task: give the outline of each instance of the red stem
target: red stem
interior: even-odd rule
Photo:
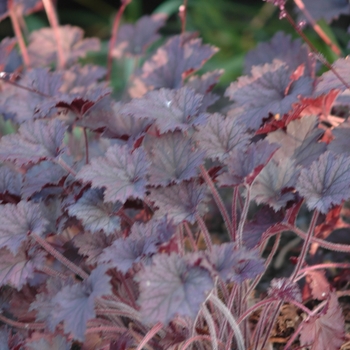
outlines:
[[[21,29],[19,22],[18,15],[16,10],[16,6],[14,6],[13,1],[8,1],[9,7],[9,14],[14,32],[18,42],[22,56],[24,64],[26,68],[30,68],[30,58],[28,52],[23,35]]]
[[[162,323],[157,323],[157,324],[153,326],[151,330],[147,333],[143,339],[138,345],[137,349],[135,350],[142,350],[145,345],[160,331],[163,327]]]
[[[45,323],[30,323],[18,322],[10,319],[0,314],[0,321],[1,321],[13,327],[30,330],[42,330],[46,328]]]
[[[116,15],[113,23],[112,32],[111,38],[109,42],[109,47],[107,61],[107,73],[106,78],[108,82],[111,78],[113,61],[112,52],[116,43],[120,24],[121,19],[126,7],[131,1],[132,0],[124,0],[121,5]]]
[[[52,27],[57,44],[57,64],[60,69],[64,69],[66,62],[65,56],[63,48],[63,44],[59,23],[57,13],[55,8],[52,2],[52,0],[42,0],[48,19],[51,27]]]

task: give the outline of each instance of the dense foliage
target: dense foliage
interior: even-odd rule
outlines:
[[[0,165],[0,349],[102,349],[106,350],[139,349],[287,349],[338,350],[349,340],[346,329],[349,289],[350,171],[350,124],[349,120],[350,60],[340,57],[331,67],[312,45],[279,32],[267,43],[263,43],[246,55],[245,75],[230,84],[223,97],[212,91],[223,72],[217,69],[201,75],[197,73],[218,49],[202,42],[196,33],[185,32],[162,40],[158,32],[167,20],[165,15],[144,16],[134,24],[120,25],[120,19],[129,1],[123,1],[114,24],[106,68],[81,62],[88,52],[101,50],[98,38],[85,38],[80,27],[59,26],[51,0],[0,1],[0,19],[10,16],[17,38],[5,38],[0,44],[0,110],[1,116]],[[298,21],[324,18],[328,21],[350,12],[349,2],[322,0],[317,10],[305,0],[308,11],[297,14]],[[114,61],[130,57],[135,67],[121,98],[117,99],[109,83]],[[24,37],[20,24],[23,15],[45,8],[52,27],[39,29]],[[302,26],[294,23],[282,0],[274,0],[282,18],[288,19],[303,37]],[[219,214],[223,219],[223,231],[218,237],[210,231]],[[179,11],[184,27],[186,22],[186,1]],[[279,260],[285,273],[273,274]],[[320,62],[329,68],[319,75]]]

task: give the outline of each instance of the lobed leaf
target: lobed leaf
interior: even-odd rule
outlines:
[[[194,39],[189,35],[178,35],[168,40],[166,44],[160,47],[154,55],[143,65],[141,77],[145,84],[151,86],[155,89],[162,88],[177,89],[182,86],[183,79],[186,73],[193,72],[201,68],[206,61],[214,54],[218,51],[215,47],[208,45],[202,45],[201,39]]]
[[[282,116],[290,111],[293,103],[297,103],[299,95],[307,96],[312,93],[312,79],[307,77],[302,77],[294,81],[291,77],[292,72],[286,64],[278,60],[274,60],[272,64],[266,64],[262,66],[254,66],[251,71],[251,75],[240,77],[237,82],[232,83],[227,89],[225,95],[235,102],[233,105],[234,109],[231,113],[237,115],[238,121],[245,124],[249,129],[256,130],[260,127],[265,119],[269,118],[270,114],[274,115],[278,114]]]
[[[71,216],[76,216],[82,223],[85,229],[94,233],[102,231],[108,235],[115,233],[116,231],[120,229],[121,220],[118,216],[118,213],[121,208],[121,203],[104,203],[103,198],[103,190],[92,189],[85,192],[81,198],[74,204],[69,207],[68,211]]]
[[[140,283],[140,295],[138,302],[141,307],[141,313],[143,318],[146,323],[152,323],[161,322],[167,325],[176,315],[187,316],[193,319],[197,316],[201,305],[205,300],[208,294],[214,286],[213,281],[208,271],[200,267],[188,264],[185,259],[175,254],[167,255],[161,254],[154,257],[152,265],[146,267],[136,275],[135,279]]]
[[[178,132],[173,133],[168,133],[154,139],[152,143],[152,147],[150,151],[150,159],[152,163],[149,172],[150,177],[149,182],[152,185],[158,185],[165,186],[172,183],[179,183],[197,176],[199,171],[198,168],[203,162],[204,152],[193,150],[193,145],[191,139]]]
[[[329,151],[327,151],[319,157],[319,159],[313,162],[309,168],[301,171],[299,179],[296,188],[305,199],[307,206],[310,210],[316,209],[323,213],[327,213],[333,205],[341,204],[343,200],[350,198],[350,157],[343,155],[336,155]]]
[[[144,16],[139,19],[135,24],[125,24],[120,27],[118,34],[117,41],[112,53],[116,58],[120,58],[126,55],[137,56],[145,53],[146,49],[154,42],[160,38],[160,36],[157,32],[165,23],[167,16],[161,13],[150,16]]]
[[[246,127],[235,119],[227,118],[217,112],[209,117],[208,123],[202,126],[200,126],[194,136],[198,143],[200,148],[205,151],[207,156],[213,160],[217,159],[222,160],[226,158],[230,152],[236,149],[239,151],[243,150],[247,145],[251,137],[246,131]]]
[[[206,186],[197,184],[193,182],[183,182],[178,185],[169,186],[171,187],[151,189],[149,199],[154,202],[159,209],[155,213],[155,218],[163,217],[168,214],[168,218],[173,220],[175,224],[185,221],[192,223],[196,222],[196,215],[203,215],[206,211],[206,207],[203,202],[208,201],[207,193],[208,194]]]
[[[300,342],[302,346],[308,346],[312,350],[337,350],[343,345],[345,334],[345,327],[344,318],[342,314],[342,310],[339,305],[336,294],[332,293],[330,296],[328,303],[320,315],[311,316],[301,329],[300,336]]]
[[[4,136],[0,139],[0,161],[9,161],[14,163],[19,166],[27,165],[31,163],[35,164],[40,162],[42,160],[53,160],[65,151],[62,145],[66,128],[63,123],[55,119],[47,121],[38,120],[36,121],[29,121],[21,125],[18,133]]]
[[[200,107],[202,102],[203,96],[195,93],[194,90],[185,87],[178,90],[164,89],[149,92],[143,97],[138,99],[134,99],[123,107],[120,111],[124,114],[130,114],[142,119],[147,118],[155,121],[155,124],[161,133],[178,130],[184,131],[189,129],[194,125],[198,125],[203,123],[207,120],[207,115],[200,112]]]
[[[139,148],[133,151],[127,146],[114,145],[107,150],[105,157],[100,157],[92,159],[91,164],[86,165],[77,173],[77,178],[87,182],[91,182],[93,187],[102,188],[106,188],[104,195],[105,202],[118,202],[125,203],[128,198],[138,198],[143,199],[146,191],[146,176],[150,165],[143,150]]]
[[[88,278],[81,283],[77,283],[70,286],[66,286],[56,294],[52,301],[55,306],[54,310],[52,310],[52,315],[56,321],[60,322],[63,321],[65,333],[71,333],[76,340],[84,341],[87,321],[95,317],[95,312],[94,308],[95,304],[95,299],[104,295],[109,295],[111,292],[110,277],[106,275],[106,266],[101,265],[94,269]]]
[[[45,231],[48,221],[43,216],[39,204],[35,204],[31,202],[21,201],[17,205],[11,204],[0,205],[0,215],[1,219],[0,232],[0,248],[6,247],[11,253],[16,254],[19,250],[22,243],[28,239],[28,235],[32,233],[41,236]]]

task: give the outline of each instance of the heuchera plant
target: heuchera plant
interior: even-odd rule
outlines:
[[[0,45],[0,113],[13,132],[2,133],[0,144],[0,322],[1,349],[102,349],[106,350],[147,349],[287,349],[338,350],[347,340],[341,298],[349,295],[349,257],[338,252],[349,254],[349,210],[346,201],[350,199],[350,124],[348,118],[350,103],[350,59],[340,58],[331,67],[310,43],[306,44],[278,32],[269,43],[262,43],[245,58],[245,74],[227,88],[225,108],[215,104],[220,97],[211,91],[223,72],[219,70],[200,75],[195,74],[218,49],[200,41],[196,34],[184,32],[166,39],[154,52],[149,47],[160,37],[157,30],[165,24],[166,15],[143,16],[137,23],[120,25],[121,15],[130,1],[124,0],[116,16],[110,43],[107,68],[78,62],[90,51],[99,50],[99,42],[96,38],[85,39],[82,30],[76,27],[59,25],[51,0],[15,0],[0,2],[0,19],[10,16],[17,38],[5,38]],[[295,0],[296,5],[303,9],[298,20],[315,21],[322,17],[329,21],[342,14],[350,14],[350,4],[319,0],[316,8],[312,0]],[[124,60],[127,56],[135,61],[135,69],[121,100],[114,100],[109,84],[113,60]],[[51,25],[24,37],[20,26],[22,15],[45,8]],[[269,272],[291,243],[283,237],[299,236],[290,262],[282,257],[285,273],[275,276]],[[215,242],[209,228],[217,206],[223,219],[225,239]],[[286,18],[307,41],[300,25],[296,25],[281,0],[275,2],[282,18]],[[318,59],[330,69],[316,76]],[[180,12],[184,29],[186,10],[185,3]],[[315,27],[327,41],[320,27]]]

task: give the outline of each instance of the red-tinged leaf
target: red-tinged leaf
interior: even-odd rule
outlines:
[[[346,121],[342,123],[337,127],[331,130],[334,137],[334,140],[329,144],[328,149],[336,154],[343,154],[349,156],[350,156],[349,137],[350,139],[350,122]]]
[[[148,169],[150,165],[146,158],[145,152],[140,148],[133,151],[127,146],[114,145],[108,149],[105,157],[100,157],[92,159],[91,164],[84,166],[77,175],[78,178],[86,182],[91,182],[93,187],[101,188],[106,187],[104,198],[105,202],[118,202],[125,203],[128,198],[136,198],[143,199],[146,191],[146,177]]]
[[[337,205],[350,198],[350,157],[343,155],[337,155],[329,151],[327,151],[311,164],[310,168],[302,170],[296,187],[300,194],[300,195],[304,197],[308,208],[311,210],[317,209],[322,213],[327,213],[333,205]]]
[[[280,211],[276,213],[273,209],[268,206],[264,206],[257,212],[253,220],[249,221],[244,225],[243,238],[244,246],[249,249],[253,249],[254,247],[258,246],[265,232],[278,226],[278,225],[283,219],[283,213],[284,212]]]
[[[195,90],[195,92],[200,94],[204,96],[201,107],[201,111],[205,112],[207,108],[216,102],[219,98],[219,96],[211,92],[212,90],[218,82],[219,79],[223,73],[223,70],[217,70],[210,72],[208,72],[201,76],[193,76],[189,78],[185,85],[186,86]]]
[[[138,302],[141,307],[141,313],[143,318],[146,323],[154,323],[161,322],[167,325],[176,315],[187,316],[193,319],[197,316],[201,305],[214,286],[213,281],[208,271],[198,266],[192,266],[183,258],[175,254],[167,255],[161,254],[155,256],[151,266],[147,266],[137,274],[136,279],[140,284],[140,295]]]
[[[267,140],[272,143],[272,141],[281,145],[280,149],[275,153],[274,158],[279,161],[288,158],[294,159],[296,164],[307,168],[314,160],[318,159],[321,154],[325,152],[327,145],[322,142],[318,142],[325,130],[318,128],[318,121],[316,116],[308,116],[299,120],[295,120],[289,123],[285,131],[281,129],[271,133],[267,136]]]
[[[107,235],[102,232],[93,233],[89,232],[85,232],[74,237],[73,242],[76,247],[79,248],[79,254],[87,257],[86,263],[93,265],[97,263],[101,254],[105,248],[111,246],[113,242],[116,238],[114,235]]]
[[[229,170],[218,177],[218,182],[221,187],[231,186],[235,186],[244,182],[249,185],[251,185],[279,147],[277,144],[271,144],[265,140],[261,140],[256,143],[252,143],[245,151],[234,149],[224,161]]]
[[[299,302],[302,302],[302,297],[300,289],[297,283],[291,282],[289,279],[285,278],[281,278],[277,279],[274,279],[271,281],[271,285],[268,291],[269,296],[281,300],[289,301],[291,300],[295,300]]]
[[[122,113],[123,107],[121,103],[116,103],[112,101],[107,97],[95,104],[84,116],[83,120],[81,120],[80,125],[87,127],[93,130],[103,130],[103,136],[110,138],[116,138],[124,140],[129,140],[135,141],[141,138],[146,132],[153,122],[149,119],[145,118],[139,118],[136,116]]]
[[[19,68],[19,67],[22,63],[22,60],[18,52],[15,48],[17,41],[15,38],[5,38],[1,41],[0,46],[0,71],[10,73],[14,71]],[[1,13],[1,7],[0,9],[0,15]]]
[[[23,242],[28,239],[28,235],[32,233],[41,236],[45,231],[48,221],[44,219],[39,205],[30,202],[22,201],[16,205],[12,204],[0,205],[0,215],[1,219],[0,232],[0,248],[7,247],[13,254],[17,254],[18,251]]]
[[[147,118],[155,121],[155,124],[161,133],[165,133],[169,131],[181,130],[184,131],[189,129],[194,125],[202,124],[207,120],[207,115],[200,112],[200,107],[202,102],[203,96],[195,93],[194,90],[185,87],[178,90],[162,89],[155,91],[148,92],[146,95],[139,99],[134,99],[120,110],[122,114],[130,114],[142,119]]]
[[[26,350],[46,350],[48,349],[53,350],[70,350],[73,344],[64,337],[60,335],[48,335],[40,333],[36,336],[32,335],[31,339],[26,343]]]
[[[204,202],[208,201],[208,192],[205,185],[199,185],[193,182],[183,182],[178,185],[174,185],[169,187],[152,189],[149,198],[159,208],[155,213],[155,217],[160,218],[168,214],[168,219],[173,219],[174,223],[177,224],[186,221],[193,223],[196,221],[196,215],[203,215],[206,211],[206,206]]]
[[[251,196],[258,204],[265,203],[271,206],[276,211],[282,208],[290,201],[294,200],[295,196],[293,192],[289,191],[289,189],[294,187],[300,171],[296,169],[294,162],[289,159],[282,160],[278,162],[272,159],[264,168],[257,177],[252,186]]]
[[[34,276],[36,268],[42,267],[44,263],[44,257],[42,253],[35,252],[35,254],[28,254],[23,248],[18,251],[16,255],[14,255],[8,250],[3,247],[0,251],[1,258],[0,263],[0,286],[9,285],[19,290]]]
[[[56,72],[49,72],[48,69],[41,68],[39,69],[33,69],[26,72],[22,79],[16,82],[27,89],[23,89],[15,86],[9,85],[4,92],[4,98],[5,111],[13,115],[12,119],[18,123],[22,123],[26,121],[30,121],[36,118],[41,118],[46,117],[46,115],[37,113],[37,106],[41,104],[51,97],[57,94],[62,84],[62,73]]]
[[[320,19],[325,19],[329,24],[333,20],[338,18],[341,15],[350,15],[350,6],[347,0],[318,0],[316,7],[313,0],[303,0],[304,5],[310,14],[313,19],[317,21]],[[299,14],[298,19],[300,21],[308,20],[301,11],[297,8],[296,8]]]
[[[223,281],[241,284],[246,280],[255,278],[256,276],[265,271],[264,260],[259,257],[258,251],[254,250],[247,250],[245,247],[237,250],[234,243],[225,243],[220,245],[214,245],[210,253],[208,254],[209,260],[214,267],[214,269]]]
[[[307,272],[306,281],[309,285],[311,289],[312,297],[315,299],[320,300],[324,300],[328,298],[329,296],[330,291],[331,291],[329,282],[327,280],[323,271],[312,271],[312,270]]]
[[[73,205],[68,208],[68,211],[71,216],[76,216],[82,223],[85,229],[94,233],[101,231],[101,230],[108,235],[112,234],[120,229],[121,220],[118,213],[121,208],[121,203],[104,203],[103,198],[103,190],[92,189],[85,192],[83,196]]]
[[[201,68],[206,61],[214,54],[217,52],[217,49],[209,45],[202,45],[201,39],[192,39],[190,35],[180,35],[169,39],[167,43],[158,49],[156,53],[145,63],[142,69],[142,79],[146,84],[151,86],[156,89],[159,88],[179,89],[182,85],[183,79],[187,72],[193,72]]]
[[[130,24],[125,24],[120,27],[118,34],[117,41],[112,53],[116,58],[120,58],[126,55],[137,56],[141,55],[145,53],[147,48],[154,42],[160,38],[160,35],[156,33],[165,23],[167,16],[161,13],[150,16],[144,16],[139,19],[134,25]]]
[[[96,38],[83,39],[84,33],[81,28],[68,25],[59,27],[59,33],[61,40],[63,53],[66,64],[70,66],[78,61],[78,59],[86,56],[87,52],[92,51],[98,51],[100,48],[100,41]],[[48,66],[57,62],[57,40],[53,29],[49,27],[47,28],[43,28],[35,31],[30,35],[28,49],[31,65],[34,67]]]
[[[292,40],[292,37],[282,32],[277,32],[269,42],[259,43],[256,48],[248,52],[245,59],[244,72],[245,74],[249,74],[253,66],[261,65],[267,63],[272,63],[274,59],[278,59],[286,63],[292,72],[301,64],[306,64],[305,75],[312,76],[315,69],[315,58],[309,54],[309,51],[307,45],[302,43],[301,39]]]
[[[62,122],[55,120],[45,121],[38,120],[33,122],[31,121],[21,125],[18,133],[4,136],[1,138],[0,145],[0,161],[9,161],[14,163],[19,166],[27,165],[31,163],[35,164],[43,160],[53,160],[64,151],[62,144],[66,128]]]
[[[94,269],[88,278],[81,283],[77,283],[71,286],[67,286],[60,290],[53,299],[52,302],[55,306],[51,314],[54,319],[59,322],[63,321],[65,333],[71,333],[74,339],[83,341],[85,337],[85,333],[88,320],[95,318],[95,298],[111,294],[110,277],[106,275],[106,266],[101,265]]]
[[[245,124],[249,129],[256,130],[261,126],[264,120],[268,118],[270,114],[275,115],[275,114],[284,115],[290,111],[293,103],[298,102],[298,95],[309,96],[312,92],[312,82],[311,78],[303,77],[291,83],[290,76],[292,72],[286,64],[280,61],[276,60],[272,63],[253,67],[250,76],[244,76],[239,78],[237,82],[232,83],[228,88],[225,95],[234,101],[232,113],[238,116],[238,121]]]
[[[43,115],[41,116],[49,115],[52,109],[56,107],[66,108],[72,111],[76,114],[76,118],[79,119],[83,117],[85,113],[97,103],[103,99],[111,93],[111,88],[97,87],[96,88],[86,89],[81,89],[82,91],[78,93],[64,94],[58,94],[52,98],[46,100],[42,103],[37,105],[35,111],[37,115]]]
[[[208,123],[204,126],[200,126],[195,134],[195,138],[198,143],[200,148],[205,151],[207,156],[213,160],[217,159],[221,160],[225,159],[232,150],[237,149],[237,152],[245,149],[251,137],[246,131],[246,127],[239,123],[235,119],[227,118],[217,112],[209,117]]]
[[[304,201],[301,199],[296,203],[286,210],[286,212],[284,220],[286,222],[290,225],[294,226],[296,224],[296,220],[300,210],[302,206]]]
[[[300,335],[300,342],[302,346],[307,346],[311,350],[339,350],[344,341],[345,333],[345,327],[344,318],[342,314],[342,310],[339,305],[336,294],[332,293],[330,296],[328,303],[322,311],[321,314],[310,317],[308,321],[302,327]]]
[[[55,163],[48,161],[43,161],[38,164],[30,168],[25,175],[23,186],[21,192],[23,197],[27,199],[36,193],[40,192],[45,186],[50,185],[58,185],[63,178],[68,175],[67,171],[60,166]]]
[[[174,133],[168,133],[152,140],[152,147],[149,153],[152,166],[149,171],[150,178],[149,183],[152,185],[158,185],[165,186],[172,183],[179,183],[197,176],[199,172],[199,166],[203,164],[204,152],[193,150],[193,145],[191,140],[180,132],[176,132]]]
[[[20,197],[22,184],[23,180],[23,176],[19,173],[4,165],[0,167],[0,200],[5,201],[4,195],[8,194],[18,196]]]

